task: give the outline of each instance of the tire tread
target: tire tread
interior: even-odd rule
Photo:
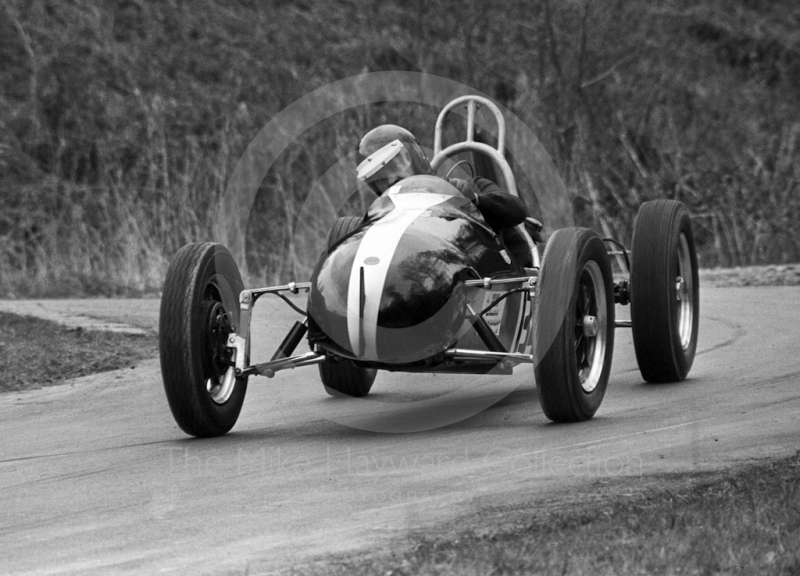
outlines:
[[[159,322],[159,349],[163,384],[173,416],[180,427],[188,434],[199,437],[210,437],[223,435],[233,427],[240,411],[246,389],[246,380],[238,380],[233,396],[223,406],[211,405],[211,398],[203,396],[205,389],[201,390],[199,382],[203,376],[196,349],[198,304],[202,296],[197,292],[206,289],[198,277],[209,259],[221,257],[229,260],[236,277],[228,278],[238,289],[243,289],[241,278],[230,254],[223,246],[209,242],[187,244],[178,251],[167,272],[161,299]],[[234,314],[238,319],[238,309]]]
[[[679,381],[685,379],[692,364],[696,342],[699,313],[697,265],[688,211],[683,204],[674,200],[661,199],[644,203],[639,210],[634,227],[632,249],[631,280],[631,311],[633,340],[638,365],[643,378],[652,383]],[[685,354],[680,346],[676,346],[677,328],[672,317],[671,300],[672,266],[676,248],[673,244],[678,241],[681,231],[687,234],[691,251],[694,295],[693,341],[689,351]]]
[[[549,240],[546,247],[538,283],[534,317],[535,340],[534,353],[536,362],[534,368],[540,403],[546,416],[555,422],[579,422],[592,418],[601,404],[609,378],[614,342],[614,305],[610,263],[605,247],[597,234],[591,230],[583,228],[558,229]],[[583,268],[583,259],[594,259],[600,266],[603,275],[606,294],[608,331],[606,337],[606,355],[600,381],[592,393],[582,392],[576,365],[574,361],[574,326],[571,321],[578,275]],[[566,290],[565,282],[570,282],[570,290],[563,318],[554,318],[549,310],[561,312],[559,288]],[[573,266],[574,261],[581,266]]]

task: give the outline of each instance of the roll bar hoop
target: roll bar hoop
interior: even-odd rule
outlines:
[[[519,197],[514,176],[510,166],[504,156],[506,128],[502,113],[497,105],[487,98],[475,95],[467,95],[455,99],[443,108],[436,121],[434,143],[434,157],[431,164],[434,169],[438,169],[446,159],[458,153],[468,151],[477,151],[487,154],[498,165],[504,178],[505,190],[512,195]],[[452,145],[442,150],[442,136],[444,121],[448,113],[456,107],[466,103],[467,113],[467,140]],[[498,143],[496,148],[474,140],[475,128],[475,113],[482,106],[486,106],[494,115],[498,129]]]

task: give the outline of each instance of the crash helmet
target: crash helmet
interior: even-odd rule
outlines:
[[[378,196],[395,183],[409,176],[435,173],[413,134],[400,126],[386,124],[376,127],[365,135],[360,141],[357,153],[360,163],[357,169],[357,177],[368,185]]]

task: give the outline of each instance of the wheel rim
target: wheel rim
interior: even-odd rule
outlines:
[[[679,241],[676,283],[676,294],[678,325],[678,329],[681,345],[685,351],[689,348],[692,338],[694,310],[693,293],[693,278],[691,258],[688,240],[685,234],[681,233]]]
[[[230,316],[226,311],[222,303],[216,300],[204,300],[203,306],[205,323],[205,353],[204,372],[206,389],[212,401],[218,404],[223,404],[229,400],[234,390],[236,382],[235,369],[230,363],[231,353],[227,345],[228,335],[233,332],[230,321]]]
[[[607,306],[604,280],[602,272],[596,261],[588,261],[583,269],[579,280],[575,311],[575,349],[578,373],[582,389],[585,393],[590,393],[596,388],[600,381],[604,365],[604,360],[607,342],[607,317],[606,310]]]
[[[235,375],[235,369],[230,366],[221,379],[219,377],[211,378],[206,381],[206,387],[212,400],[218,404],[224,404],[231,396],[235,387],[236,380]]]

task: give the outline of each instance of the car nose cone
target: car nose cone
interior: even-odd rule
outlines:
[[[309,312],[321,329],[338,347],[348,351],[355,357],[378,362],[399,364],[419,361],[443,351],[454,342],[464,326],[465,308],[464,292],[458,278],[467,265],[457,248],[421,225],[406,228],[401,240],[391,250],[376,242],[374,252],[360,246],[367,231],[360,231],[340,244],[322,263],[315,276],[309,303]]]

